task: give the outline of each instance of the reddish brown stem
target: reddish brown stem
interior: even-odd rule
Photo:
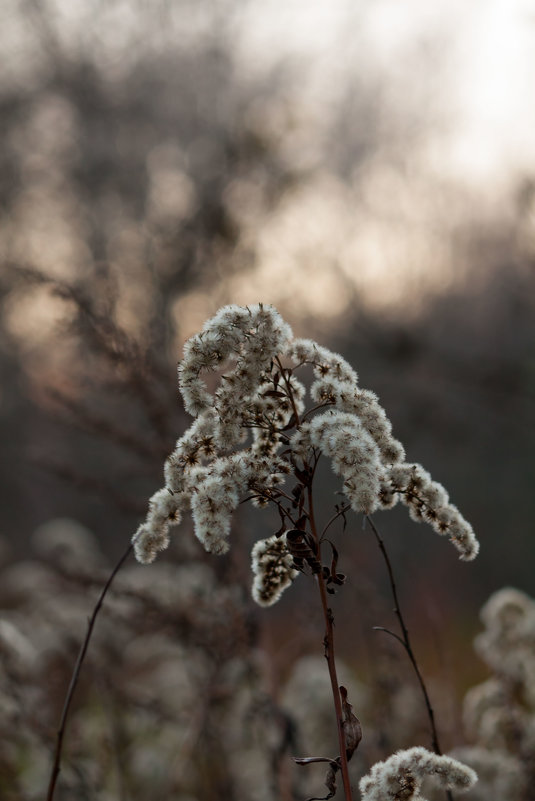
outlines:
[[[321,571],[316,575],[324,618],[326,631],[324,640],[325,656],[327,661],[337,722],[338,737],[340,750],[340,765],[346,801],[352,801],[352,796],[346,752],[346,744],[343,726],[343,712],[335,661],[333,618],[332,611],[328,605],[327,595],[324,578]],[[316,529],[311,488],[308,486],[308,498],[311,530],[319,549],[319,541],[318,534]]]

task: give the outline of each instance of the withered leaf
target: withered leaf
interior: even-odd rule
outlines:
[[[294,499],[292,503],[293,508],[297,508],[302,506],[303,485],[299,483],[295,486],[293,488],[291,492]]]
[[[343,686],[339,687],[342,703],[342,707],[344,718],[342,725],[345,737],[346,749],[346,756],[348,761],[351,759],[359,744],[362,738],[362,730],[360,722],[352,710],[352,706],[347,699],[347,689]]]
[[[297,479],[306,487],[309,479],[309,474],[307,470],[298,468],[297,465],[293,464],[294,469],[294,473]],[[285,428],[281,429],[285,431]]]
[[[328,795],[324,797],[325,801],[335,795],[337,787],[336,784],[336,773],[338,772],[339,768],[338,764],[331,764],[326,774],[325,779],[325,785],[329,791]]]
[[[320,757],[298,758],[294,757],[295,764],[304,765],[321,762],[329,762],[329,767],[325,777],[324,783],[328,790],[328,794],[322,797],[313,797],[306,800],[308,801],[327,801],[335,795],[337,787],[336,784],[336,775],[340,768],[339,758],[336,760],[324,757]]]
[[[289,430],[295,426],[296,422],[296,418],[295,413],[292,412],[292,414],[288,422],[288,423],[280,430],[285,431]]]
[[[295,763],[302,766],[314,763],[318,763],[325,762],[332,764],[337,765],[336,761],[330,758],[324,757],[302,757],[304,758],[292,757]]]
[[[311,535],[301,529],[295,528],[286,531],[287,548],[293,557],[298,570],[302,567],[305,561],[307,563],[314,574],[320,572],[321,566],[314,551],[315,544]]]
[[[298,520],[296,524],[296,528],[300,530],[305,530],[307,519],[308,521],[308,514],[304,513]]]

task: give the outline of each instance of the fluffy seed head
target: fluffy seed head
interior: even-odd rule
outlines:
[[[258,541],[252,549],[252,567],[254,578],[252,592],[253,598],[260,606],[269,606],[275,603],[280,597],[282,593],[292,582],[299,572],[293,568],[293,557],[288,549],[285,534],[279,537],[274,536]]]
[[[363,801],[425,801],[420,793],[423,781],[428,776],[434,778],[438,784],[447,789],[453,789],[459,793],[469,790],[477,780],[477,774],[469,767],[450,757],[437,755],[422,747],[415,747],[407,750],[399,751],[386,760],[375,764],[367,775],[361,779],[359,786]]]
[[[151,498],[147,517],[134,536],[135,554],[141,562],[149,562],[169,543],[169,526],[179,522],[182,514],[190,507],[196,536],[208,551],[222,554],[228,549],[232,515],[244,497],[259,507],[280,503],[282,487],[288,476],[295,475],[303,488],[303,476],[310,476],[319,456],[328,457],[334,472],[342,479],[344,492],[353,510],[368,514],[379,508],[391,508],[399,499],[408,507],[412,519],[428,522],[439,534],[446,534],[465,560],[473,559],[479,547],[472,529],[449,499],[447,493],[420,465],[404,463],[404,448],[392,433],[392,426],[375,393],[359,387],[357,374],[342,357],[308,339],[293,339],[291,330],[273,307],[259,304],[250,307],[226,306],[204,325],[202,331],[186,341],[183,360],[179,367],[179,384],[186,408],[195,418],[164,464],[165,487]],[[312,368],[314,378],[310,388],[311,407],[305,403],[306,389],[295,373],[305,364]],[[215,389],[209,392],[206,374],[217,372]]]

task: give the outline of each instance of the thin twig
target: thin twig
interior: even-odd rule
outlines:
[[[328,408],[333,406],[333,401],[328,401],[317,405],[308,410],[304,413],[302,417],[301,422],[303,422],[310,416],[315,412],[319,410],[324,408]]]
[[[378,631],[382,631],[388,634],[401,643],[404,648],[405,646],[405,641],[399,635],[394,632],[393,632],[385,627],[379,626],[374,626],[371,630]]]
[[[330,526],[341,516],[342,516],[351,509],[350,503],[339,508],[337,512],[331,517],[324,527],[320,539],[320,543],[324,538],[326,533]]]
[[[424,699],[431,729],[431,737],[433,749],[437,755],[443,755],[440,747],[434,713],[426,686],[411,645],[409,634],[400,607],[392,565],[383,540],[370,516],[365,516],[374,534],[384,559],[388,573],[395,606],[394,611],[398,619],[402,633],[402,638],[387,629],[380,627],[374,627],[375,630],[382,630],[394,637],[403,645],[416,674]],[[450,790],[446,790],[447,801],[454,801]]]
[[[116,575],[134,548],[131,542],[115,566],[101,592],[88,623],[87,633],[80,649],[65,699],[58,730],[53,763],[49,783],[46,801],[52,801],[60,769],[62,750],[67,720],[73,696],[78,682],[81,669],[89,644],[98,613],[103,603],[105,597]]]

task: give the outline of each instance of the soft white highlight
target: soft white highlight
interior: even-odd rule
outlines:
[[[363,801],[425,801],[420,792],[425,777],[431,777],[442,787],[459,792],[466,792],[478,781],[475,771],[453,758],[435,754],[422,747],[414,747],[407,750],[399,751],[386,760],[375,764],[367,775],[360,780],[359,787]]]
[[[258,305],[244,308],[232,305],[221,308],[215,316],[206,322],[201,333],[190,338],[184,348],[184,358],[179,367],[179,384],[186,410],[195,416],[214,405],[222,413],[228,411],[229,415],[221,414],[223,441],[232,440],[230,431],[234,429],[233,424],[236,398],[244,399],[254,391],[261,379],[262,370],[268,367],[271,359],[283,350],[292,335],[291,329],[271,306]],[[235,368],[218,390],[215,397],[209,393],[200,373],[213,371],[230,358],[235,359]]]
[[[349,500],[354,511],[368,513],[375,511],[379,504],[380,481],[382,474],[382,467],[379,449],[356,415],[334,411],[325,413],[314,418],[310,427],[310,438],[312,445],[320,449],[325,455],[330,457],[334,472],[344,478],[344,491]]]
[[[293,568],[293,558],[287,547],[286,538],[284,534],[279,537],[273,536],[257,542],[252,551],[252,567],[254,578],[252,592],[253,598],[260,606],[269,606],[275,603],[280,597],[282,593],[292,582],[299,572]]]
[[[520,682],[526,686],[535,684],[535,601],[526,594],[514,588],[503,588],[492,595],[481,610],[481,618],[485,626],[485,631],[476,638],[475,645],[477,652],[496,673],[507,676],[510,680]],[[531,691],[531,696],[535,704],[535,691]]]
[[[450,503],[447,491],[440,483],[433,481],[428,472],[419,464],[400,463],[392,466],[388,472],[385,487],[386,492],[395,491],[403,503],[408,506],[411,518],[417,522],[424,521],[428,522],[438,534],[447,536],[459,552],[462,560],[469,561],[475,558],[479,550],[479,545],[472,528],[454,505]]]
[[[482,765],[485,785],[489,795],[498,795],[497,788],[502,786],[510,788],[509,792],[504,791],[500,797],[522,799],[529,797],[528,789],[533,786],[533,755],[535,751],[535,601],[524,593],[512,588],[503,588],[492,595],[483,607],[480,615],[486,628],[475,640],[476,649],[492,671],[491,677],[469,690],[464,699],[463,714],[465,728],[474,745],[469,757],[475,768]],[[492,759],[485,758],[485,753],[494,755]]]
[[[487,801],[492,798],[518,801],[524,798],[528,788],[525,773],[525,766],[519,758],[508,754],[496,748],[485,748],[477,746],[456,748],[452,755],[469,766],[477,772],[478,781],[475,787],[470,792],[470,801]]]

